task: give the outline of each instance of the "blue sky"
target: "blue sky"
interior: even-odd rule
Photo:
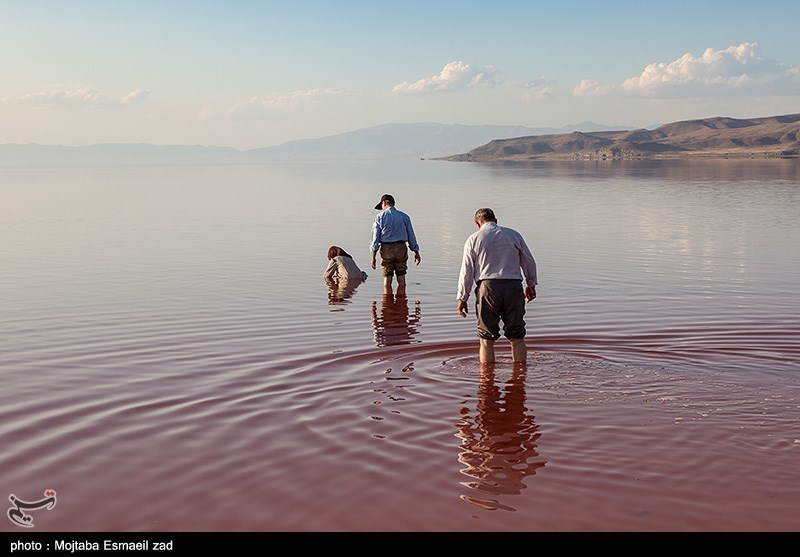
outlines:
[[[584,121],[616,126],[650,127],[660,123],[713,116],[751,117],[800,112],[800,1],[741,2],[736,0],[559,2],[413,1],[227,1],[0,0],[0,142],[78,145],[111,142],[223,145],[246,149],[338,133],[390,122],[429,122],[559,127]]]

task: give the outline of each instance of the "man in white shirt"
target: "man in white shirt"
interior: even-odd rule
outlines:
[[[524,317],[526,303],[536,298],[537,272],[536,264],[532,254],[521,234],[510,228],[498,226],[494,211],[489,208],[480,208],[475,215],[475,222],[478,228],[465,242],[462,263],[458,281],[457,310],[462,319],[467,316],[467,303],[471,289],[475,284],[477,324],[480,347],[479,355],[481,363],[491,363],[495,361],[494,344],[500,335],[500,322],[503,322],[503,335],[511,341],[513,362],[526,362],[527,350],[524,340],[526,334]],[[524,290],[522,284],[523,279],[525,283]]]

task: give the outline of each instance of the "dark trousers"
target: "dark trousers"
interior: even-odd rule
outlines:
[[[479,281],[476,289],[476,308],[478,337],[490,340],[497,340],[500,336],[500,323],[503,322],[503,334],[508,339],[523,339],[526,334],[524,317],[525,313],[525,303],[524,290],[520,280],[490,279]]]

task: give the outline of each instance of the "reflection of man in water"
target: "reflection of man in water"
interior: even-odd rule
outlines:
[[[464,408],[462,420],[457,426],[459,430],[457,436],[462,440],[459,461],[467,466],[460,472],[473,479],[462,483],[472,489],[491,495],[518,495],[526,487],[523,480],[545,465],[545,461],[538,455],[536,442],[540,436],[537,425],[525,406],[526,397],[525,388],[526,367],[524,363],[515,363],[510,380],[501,388],[495,381],[494,364],[481,364],[481,374],[475,418],[471,419],[468,409]],[[466,500],[483,508],[493,509],[502,508],[513,510],[496,500],[464,496]]]
[[[415,302],[413,312],[410,312],[405,287],[399,287],[396,296],[390,286],[384,292],[379,313],[376,300],[372,304],[372,322],[375,341],[378,346],[388,346],[414,343],[414,336],[417,332],[417,327],[420,317],[420,308],[419,301]]]
[[[328,287],[329,305],[342,305],[351,303],[350,299],[354,294],[357,287],[364,282],[360,279],[341,279],[337,280],[331,279],[325,279]]]

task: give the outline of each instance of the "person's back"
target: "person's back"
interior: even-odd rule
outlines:
[[[380,228],[380,236],[384,241],[391,242],[398,241],[407,242],[413,246],[416,242],[410,222],[412,222],[408,214],[398,209],[393,205],[383,210],[376,218],[375,224]]]
[[[334,258],[335,263],[336,262],[338,278],[341,279],[362,279],[366,278],[366,273],[362,271],[351,257],[341,255]]]
[[[473,248],[480,258],[478,269],[480,269],[480,276],[476,276],[474,280],[497,279],[522,279],[520,259],[520,252],[524,243],[522,236],[515,230],[510,228],[501,226],[493,222],[488,222],[472,235]],[[491,257],[486,256],[491,253]]]

